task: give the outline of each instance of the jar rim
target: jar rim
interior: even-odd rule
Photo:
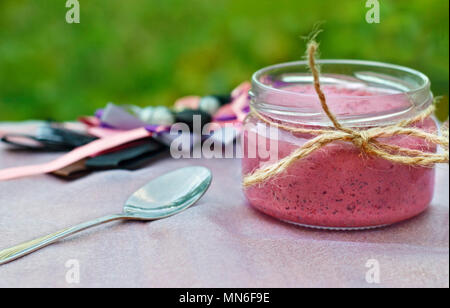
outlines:
[[[364,99],[369,100],[371,99],[376,100],[389,98],[394,99],[400,95],[413,98],[415,100],[413,108],[409,107],[404,110],[395,110],[395,112],[383,112],[376,114],[361,114],[357,116],[336,116],[344,123],[351,123],[357,126],[364,126],[373,124],[374,120],[379,125],[391,124],[407,117],[410,117],[426,109],[432,102],[432,95],[430,89],[430,80],[426,75],[416,70],[403,66],[380,62],[361,60],[339,59],[323,59],[316,61],[320,65],[338,65],[358,66],[376,69],[393,71],[415,79],[417,84],[408,84],[407,89],[392,93],[375,93],[369,96],[359,95],[339,95],[339,99],[348,100]],[[304,120],[309,124],[328,125],[329,121],[324,116],[322,112],[305,112],[305,110],[300,111],[293,107],[280,106],[275,103],[266,103],[258,105],[255,99],[260,93],[270,93],[280,95],[284,97],[292,99],[299,98],[307,99],[311,98],[317,99],[317,94],[313,93],[301,93],[290,90],[282,89],[264,83],[262,77],[267,76],[272,72],[282,71],[284,69],[291,69],[297,67],[305,69],[308,65],[308,61],[294,61],[269,66],[261,69],[254,73],[252,77],[252,88],[249,93],[252,98],[252,106],[270,114],[274,111],[280,115],[301,117],[306,116],[310,118]]]
[[[423,84],[417,88],[403,93],[410,93],[427,89],[430,85],[430,81],[427,76],[419,71],[403,66],[382,62],[362,60],[338,59],[323,59],[315,61],[320,65],[325,64],[339,64],[362,65],[393,69],[409,73],[418,77],[423,80]],[[304,61],[298,61],[286,62],[265,67],[255,72],[252,77],[252,82],[256,85],[269,91],[279,91],[288,94],[317,97],[317,94],[309,94],[297,93],[271,87],[262,83],[259,79],[259,77],[270,71],[277,69],[295,66],[304,66],[309,64],[305,59]],[[379,97],[395,95],[396,94],[378,94],[370,97]],[[340,97],[347,98],[354,98],[357,96],[347,95],[340,95]]]

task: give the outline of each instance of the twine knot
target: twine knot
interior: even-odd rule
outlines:
[[[367,132],[363,131],[353,131],[351,136],[352,138],[352,143],[357,147],[366,150],[368,145],[371,141],[371,137],[372,138]]]

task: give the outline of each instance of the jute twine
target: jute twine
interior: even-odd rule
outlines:
[[[270,165],[264,166],[245,176],[243,180],[244,187],[249,187],[263,182],[283,172],[295,162],[304,158],[331,143],[337,141],[351,142],[365,154],[381,158],[396,163],[419,167],[433,167],[436,163],[449,163],[449,146],[448,121],[442,128],[442,137],[436,133],[430,133],[410,126],[424,120],[433,114],[435,107],[431,106],[417,116],[390,126],[376,127],[363,130],[346,127],[339,123],[336,117],[330,110],[319,80],[319,68],[316,62],[316,55],[319,45],[313,40],[308,44],[307,53],[308,64],[314,79],[314,87],[320,101],[322,109],[333,124],[334,128],[326,129],[311,129],[294,127],[280,124],[272,121],[252,108],[251,113],[267,124],[272,125],[280,129],[294,133],[302,133],[316,136],[294,151],[289,155]],[[433,145],[441,146],[444,150],[440,153],[433,153],[410,149],[381,142],[378,138],[387,138],[400,135],[409,136],[420,138]]]

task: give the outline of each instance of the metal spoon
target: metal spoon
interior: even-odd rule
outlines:
[[[140,220],[147,221],[156,220],[172,216],[188,208],[200,199],[209,187],[212,179],[211,173],[207,168],[201,167],[187,167],[171,172],[153,180],[132,195],[125,204],[123,213],[104,217],[69,228],[60,231],[8,249],[0,251],[0,265],[7,263],[22,257],[54,243],[59,240],[88,228],[96,226],[105,223],[118,220]]]

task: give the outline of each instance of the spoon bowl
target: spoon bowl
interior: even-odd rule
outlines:
[[[180,169],[164,175],[153,180],[133,194],[126,202],[124,208],[124,215],[126,215],[131,219],[154,220],[168,217],[178,213],[188,208],[199,200],[204,194],[210,186],[212,179],[211,173],[208,168],[195,166]]]

